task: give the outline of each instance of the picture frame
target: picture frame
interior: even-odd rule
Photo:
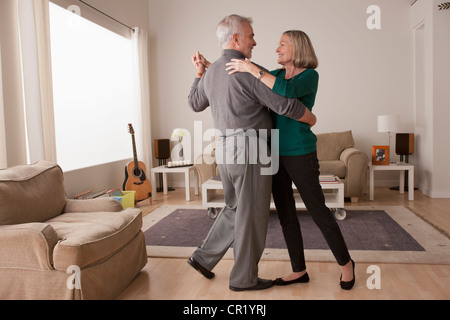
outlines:
[[[389,146],[373,146],[372,149],[372,164],[375,165],[389,165],[389,160],[390,162],[389,155]]]

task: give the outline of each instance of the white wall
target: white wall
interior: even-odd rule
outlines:
[[[6,137],[5,120],[4,113],[3,90],[3,83],[2,85],[3,79],[2,73],[1,54],[1,42],[0,44],[0,169],[3,169],[8,167],[7,162],[7,158]]]
[[[152,98],[152,134],[154,138],[169,138],[173,128],[183,127],[193,132],[193,123],[197,120],[203,121],[203,130],[214,127],[210,111],[198,114],[191,112],[187,104],[187,96],[194,77],[194,70],[189,59],[196,50],[200,50],[209,60],[214,60],[222,53],[215,36],[216,25],[224,16],[235,13],[254,18],[255,38],[258,44],[254,51],[253,61],[272,69],[277,68],[275,50],[282,32],[291,29],[301,29],[308,33],[312,40],[320,60],[319,72],[321,76],[320,86],[315,109],[319,121],[314,130],[318,133],[353,130],[356,146],[370,156],[373,145],[388,145],[388,134],[377,133],[377,115],[388,114],[401,114],[403,132],[414,132],[414,121],[412,67],[412,44],[410,22],[411,0],[290,0],[278,1],[268,0],[222,1],[200,0],[149,0],[151,55],[150,59]],[[374,3],[381,8],[382,30],[369,30],[366,25],[368,17],[367,8]],[[377,184],[398,185],[397,176],[381,171],[377,176]],[[182,181],[176,180],[173,185],[182,185]]]
[[[447,166],[450,161],[450,153],[447,147],[450,134],[450,128],[448,124],[450,113],[448,94],[448,85],[450,81],[450,62],[447,58],[450,54],[450,38],[448,34],[450,27],[450,11],[439,11],[438,6],[442,1],[418,0],[411,9],[411,27],[413,31],[414,46],[415,88],[415,130],[417,142],[416,147],[416,165],[417,171],[416,176],[417,186],[427,195],[433,198],[450,198],[450,171]]]
[[[450,29],[450,10],[444,11],[438,11],[437,4],[443,1],[434,0],[434,60],[434,68],[435,72],[434,77],[434,140],[434,181],[430,196],[440,198],[450,198],[450,168],[449,170],[450,156],[449,146],[450,128],[449,124],[450,118],[450,101],[448,92],[450,81],[450,37],[449,33]]]

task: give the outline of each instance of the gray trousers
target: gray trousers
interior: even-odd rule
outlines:
[[[260,164],[259,157],[256,164],[251,164],[255,161],[249,161],[249,150],[255,150],[253,137],[249,137],[245,133],[245,143],[229,143],[238,136],[243,137],[239,135],[217,139],[216,156],[222,151],[226,159],[224,164],[219,164],[220,174],[224,189],[226,205],[217,218],[202,246],[195,251],[192,257],[206,269],[211,270],[217,265],[234,241],[234,266],[230,275],[230,285],[239,288],[247,288],[257,284],[258,274],[258,264],[265,247],[270,207],[272,175],[261,175],[261,169],[268,166]]]

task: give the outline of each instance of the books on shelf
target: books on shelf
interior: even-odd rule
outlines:
[[[123,192],[119,189],[114,189],[116,190],[111,190],[106,193],[111,197],[121,197],[123,196]]]
[[[87,191],[82,193],[75,196],[74,199],[79,200],[87,200],[94,199],[107,196],[107,190],[103,190],[98,192]]]
[[[93,192],[91,191],[88,191],[84,192],[75,196],[74,199],[79,200],[92,199]]]
[[[321,174],[319,177],[320,184],[321,183],[338,183],[339,181],[338,177],[335,176],[330,174]]]

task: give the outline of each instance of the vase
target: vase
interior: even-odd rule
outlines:
[[[179,138],[179,161],[184,161],[184,153],[182,141],[182,138]]]

